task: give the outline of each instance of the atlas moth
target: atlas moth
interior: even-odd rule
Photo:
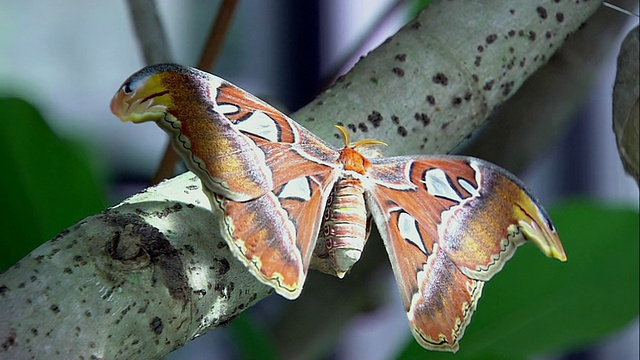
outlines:
[[[211,228],[225,238],[232,252],[254,276],[288,300],[299,297],[309,266],[342,277],[359,258],[368,237],[371,218],[375,222],[385,245],[414,337],[426,349],[456,351],[486,282],[499,272],[518,246],[528,240],[536,244],[545,255],[566,261],[565,252],[549,217],[522,183],[507,171],[480,159],[457,156],[413,156],[379,157],[371,149],[382,142],[368,139],[350,144],[347,132],[340,127],[345,143],[341,149],[334,148],[288,117],[249,93],[212,74],[175,64],[158,64],[141,69],[124,82],[111,101],[111,111],[123,121],[141,122],[154,121],[169,134],[173,145],[189,169],[199,177],[220,223]]]

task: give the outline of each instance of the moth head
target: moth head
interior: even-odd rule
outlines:
[[[123,121],[130,121],[136,123],[158,120],[164,116],[172,106],[173,102],[173,94],[169,89],[173,87],[166,85],[177,77],[185,76],[185,68],[179,65],[169,64],[159,64],[150,66],[142,69],[131,76],[123,83],[112,99],[110,106],[111,112]]]

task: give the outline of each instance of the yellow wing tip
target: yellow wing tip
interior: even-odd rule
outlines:
[[[559,249],[552,249],[552,254],[551,256],[561,261],[561,262],[565,262],[567,261],[567,257],[564,251],[564,249],[560,249],[560,251],[557,250]]]
[[[552,229],[544,228],[541,229],[536,222],[529,222],[520,220],[519,223],[519,227],[522,232],[525,239],[532,242],[548,257],[555,258],[563,262],[567,260],[566,254],[558,235]]]

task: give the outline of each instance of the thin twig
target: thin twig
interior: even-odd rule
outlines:
[[[168,43],[164,29],[156,8],[154,0],[127,0],[132,23],[136,32],[136,36],[141,48],[145,63],[148,65],[165,62],[170,62],[172,58],[169,49]]]

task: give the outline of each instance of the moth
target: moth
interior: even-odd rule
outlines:
[[[111,111],[122,120],[136,123],[154,121],[169,134],[173,145],[191,171],[199,177],[220,223],[216,226],[234,254],[254,276],[288,300],[299,297],[309,266],[343,277],[359,258],[369,234],[371,218],[375,222],[386,248],[414,337],[424,348],[455,352],[480,298],[484,284],[500,271],[519,245],[527,241],[534,242],[547,256],[566,261],[566,255],[555,229],[546,213],[520,181],[505,170],[480,159],[457,156],[412,156],[380,157],[374,149],[381,141],[366,139],[350,144],[347,132],[341,128],[345,146],[336,149],[266,103],[224,80],[205,72],[175,64],[161,64],[142,68],[123,83],[111,102]]]

